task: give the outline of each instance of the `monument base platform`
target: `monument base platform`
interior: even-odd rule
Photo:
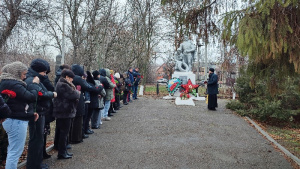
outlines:
[[[181,100],[180,97],[176,97],[175,102],[176,105],[186,105],[195,106],[195,104],[192,98],[191,98],[187,100]]]
[[[183,84],[187,84],[189,78],[194,85],[195,83],[195,78],[196,80],[195,75],[193,72],[174,72],[174,74],[172,74],[172,78],[177,78],[181,79],[182,83]]]

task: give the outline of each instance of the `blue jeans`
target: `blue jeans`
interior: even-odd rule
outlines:
[[[104,112],[105,111],[104,108],[100,110],[99,117],[97,123],[99,126],[102,121],[100,120],[103,118]]]
[[[111,101],[109,100],[105,100],[104,113],[103,117],[105,118],[108,117],[108,112],[110,107]]]
[[[20,157],[23,152],[26,138],[28,123],[28,121],[19,120],[15,119],[7,118],[3,123],[3,127],[6,132],[7,132],[8,136],[8,140],[9,144],[7,150],[6,166],[4,167],[7,169],[16,169],[17,167],[18,161]]]
[[[133,94],[132,98],[135,99],[137,98],[138,85],[133,85]]]

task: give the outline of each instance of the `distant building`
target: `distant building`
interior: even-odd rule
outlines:
[[[171,78],[170,75],[170,70],[172,69],[174,69],[167,64],[165,63],[163,64],[156,69],[156,80],[163,78],[169,79]]]

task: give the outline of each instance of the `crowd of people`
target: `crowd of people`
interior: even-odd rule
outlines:
[[[68,65],[61,65],[56,72],[56,77],[53,84],[47,75],[50,71],[50,64],[45,60],[39,58],[32,60],[29,68],[24,64],[20,62],[14,62],[6,65],[1,69],[0,82],[0,122],[7,134],[8,140],[7,154],[5,168],[8,169],[16,169],[20,157],[24,149],[27,133],[27,127],[29,130],[29,138],[26,168],[31,169],[40,169],[49,168],[47,164],[42,163],[43,160],[51,157],[46,151],[46,144],[47,136],[50,132],[50,123],[55,121],[56,125],[54,143],[54,148],[58,150],[57,159],[69,159],[74,155],[67,150],[72,148],[70,144],[77,144],[88,138],[90,134],[93,134],[95,129],[100,129],[103,122],[112,120],[113,114],[117,112],[122,106],[121,101],[125,106],[137,98],[138,86],[142,77],[138,68],[134,69],[130,67],[127,72],[121,73],[115,72],[106,68],[92,71],[84,71],[84,67],[78,64]]]

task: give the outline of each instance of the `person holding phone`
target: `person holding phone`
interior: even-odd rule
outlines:
[[[2,94],[2,98],[3,97],[7,98],[5,103],[11,108],[11,113],[7,119],[2,123],[3,127],[6,132],[8,136],[8,140],[9,144],[7,150],[6,166],[4,167],[7,169],[16,169],[17,167],[18,161],[24,149],[27,131],[28,123],[29,120],[37,121],[39,117],[38,113],[34,112],[29,112],[28,109],[29,108],[28,104],[35,102],[38,96],[38,91],[42,90],[39,85],[40,81],[38,77],[34,77],[31,84],[27,85],[23,80],[26,78],[26,74],[28,69],[26,65],[20,62],[14,62],[4,66],[1,71],[2,73],[0,77],[0,93],[4,90],[9,90],[15,93],[15,98],[9,98]]]

